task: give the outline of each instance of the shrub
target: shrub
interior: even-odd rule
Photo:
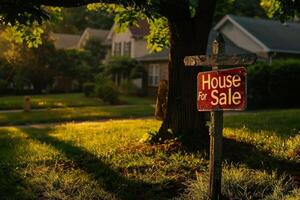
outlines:
[[[83,87],[83,91],[86,97],[91,97],[95,95],[95,85],[96,87],[95,83],[89,82],[85,82],[87,83],[84,83]]]
[[[105,102],[107,102],[111,104],[116,104],[118,101],[119,93],[117,88],[111,80],[107,77],[100,75],[96,77],[96,96],[100,98]]]
[[[120,92],[127,95],[137,95],[138,93],[138,89],[139,91],[138,87],[134,85],[131,81],[127,80],[125,81],[124,81],[120,84],[119,89],[120,87]]]
[[[272,106],[289,107],[294,107],[300,105],[300,94],[299,90],[300,82],[300,60],[288,60],[284,61],[277,61],[272,68],[270,72],[269,87],[270,103]]]
[[[0,94],[1,96],[6,89],[7,83],[8,82],[2,79],[0,79]]]
[[[268,93],[269,93],[268,89],[268,85],[270,73],[269,71],[271,66],[270,66],[265,63],[259,63],[259,64],[249,67],[247,71],[248,75],[248,107],[254,108],[258,108],[265,107],[268,105],[269,101],[269,97]]]
[[[118,102],[118,98],[119,94],[118,91],[114,85],[110,84],[105,84],[103,85],[97,85],[96,88],[96,95],[100,98],[105,102],[107,102],[111,104],[116,104]]]
[[[259,63],[255,65],[248,68],[248,108],[284,107],[295,107],[300,106],[300,93],[298,92],[298,88],[300,84],[300,60],[284,60],[280,61],[275,61],[271,66],[266,63]]]
[[[264,171],[258,171],[242,167],[227,166],[223,167],[222,182],[222,194],[224,197],[224,199],[248,199],[281,200],[287,199],[292,200],[296,199],[299,194],[300,196],[300,190],[296,189],[294,181],[290,178],[286,176],[277,176],[276,173],[269,174]],[[187,184],[187,189],[182,196],[177,199],[191,199],[208,200],[208,174],[197,175],[197,180],[192,181]]]

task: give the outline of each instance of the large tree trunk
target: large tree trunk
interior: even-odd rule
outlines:
[[[207,3],[211,5],[204,5],[205,10],[199,10],[194,18],[185,19],[175,18],[169,18],[169,26],[171,34],[170,60],[169,63],[169,84],[168,101],[167,116],[160,131],[170,129],[174,135],[180,137],[182,142],[188,146],[194,148],[203,147],[209,144],[209,136],[208,129],[205,118],[207,113],[197,111],[196,102],[197,104],[197,76],[198,72],[202,71],[203,67],[186,67],[183,61],[185,56],[190,55],[195,55],[206,54],[207,41],[212,24],[212,19],[215,3]]]

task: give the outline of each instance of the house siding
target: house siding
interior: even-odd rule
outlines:
[[[147,73],[148,75],[149,73],[149,66],[155,64],[157,64],[159,67],[160,77],[159,75],[159,80],[168,80],[168,61],[153,61],[151,62],[144,62],[144,66]],[[148,97],[149,96],[155,96],[157,95],[157,91],[158,87],[156,86],[149,86],[147,82],[147,88],[146,88]]]
[[[141,57],[149,53],[146,47],[147,45],[145,39],[137,39],[133,37],[129,30],[125,30],[127,31],[119,33],[114,33],[112,37],[112,56],[116,56],[114,54],[115,48],[114,44],[117,43],[121,43],[121,56],[124,55],[124,43],[129,42],[131,42],[131,53],[130,57],[133,58]]]
[[[146,43],[145,39],[137,39],[133,41],[135,42],[134,43],[133,47],[135,48],[132,48],[133,52],[132,57],[135,58],[141,57],[144,56],[149,53],[149,52],[146,47],[147,47],[147,41]]]
[[[220,29],[219,31],[223,34],[229,39],[235,43],[235,45],[241,48],[251,52],[264,52],[265,50],[251,38],[244,33],[244,32],[230,22],[228,20]]]
[[[112,40],[112,44],[111,49],[112,49],[111,53],[112,51],[112,56],[116,56],[114,55],[115,49],[115,43],[121,43],[121,55],[123,55],[124,51],[124,43],[127,42],[131,42],[131,45],[134,46],[134,41],[132,37],[130,32],[127,30],[126,32],[116,33],[113,34]],[[133,49],[132,51],[133,47],[131,50],[131,56],[133,53]]]

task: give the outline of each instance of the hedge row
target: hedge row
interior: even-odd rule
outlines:
[[[281,60],[279,61],[275,61],[271,66],[266,63],[259,63],[253,66],[248,67],[248,108],[277,108],[300,107],[300,60]]]

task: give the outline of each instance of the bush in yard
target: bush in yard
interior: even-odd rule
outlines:
[[[284,61],[280,61],[274,62],[274,67],[273,65],[270,72],[269,87],[269,92],[271,101],[270,102],[271,106],[276,107],[276,106],[285,107],[295,107],[300,106],[300,94],[299,90],[300,82],[300,60],[288,60]]]
[[[105,102],[107,102],[111,104],[115,104],[118,102],[119,92],[117,88],[114,84],[110,79],[109,77],[106,77],[102,75],[98,75],[96,78],[96,86],[95,93],[96,91],[96,96],[100,98]]]
[[[5,90],[6,90],[7,82],[6,80],[0,79],[0,97],[2,95]]]
[[[248,96],[248,107],[253,108],[259,108],[268,106],[269,101],[268,90],[269,74],[270,76],[269,70],[270,66],[265,63],[259,63],[256,65],[252,66],[247,69],[248,77]]]
[[[300,194],[300,190],[295,187],[296,186],[293,180],[287,176],[279,176],[275,173],[269,174],[264,171],[259,171],[250,169],[240,166],[228,166],[228,165],[223,168],[222,177],[222,191],[223,199],[243,199],[248,200],[252,199],[273,200],[296,200]],[[198,174],[196,180],[187,183],[187,188],[183,195],[177,199],[189,199],[208,200],[208,185],[209,181],[208,174]]]
[[[139,90],[139,88],[133,84],[130,80],[126,80],[122,82],[119,87],[121,93],[125,94],[126,95],[137,95]]]
[[[255,65],[248,68],[248,108],[262,108],[271,107],[276,108],[281,107],[296,107],[300,106],[300,93],[297,88],[300,84],[300,60],[281,60],[275,61],[271,66],[266,63],[259,63]]]
[[[96,87],[95,83],[89,82],[85,82],[87,83],[84,83],[83,87],[83,91],[86,97],[91,97],[95,95],[95,87]]]

